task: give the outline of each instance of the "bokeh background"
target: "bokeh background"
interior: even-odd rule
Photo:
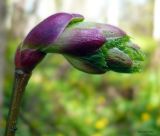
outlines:
[[[122,74],[111,72],[101,75],[92,75],[81,72],[75,69],[61,56],[57,54],[49,54],[44,60],[34,71],[31,79],[25,93],[22,104],[20,116],[18,122],[18,127],[17,136],[144,136],[149,135],[156,136],[160,135],[160,48],[160,0],[0,0],[0,136],[3,136],[11,94],[14,70],[14,55],[16,48],[30,30],[33,27],[40,21],[50,15],[61,11],[79,13],[85,16],[87,21],[93,21],[115,25],[121,28],[131,36],[133,41],[137,43],[142,49],[146,55],[145,67],[143,72],[134,74]]]

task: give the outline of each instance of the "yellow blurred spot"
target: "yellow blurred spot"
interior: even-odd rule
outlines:
[[[149,120],[151,118],[149,113],[145,112],[143,114],[142,112],[141,118],[143,122],[145,122]]]
[[[6,122],[7,121],[3,120],[0,122],[0,126],[3,128],[5,128],[6,124]]]
[[[60,133],[55,136],[64,136],[64,135]]]
[[[98,120],[95,125],[95,128],[98,129],[102,129],[106,127],[106,125],[110,124],[109,123],[109,120],[107,118],[103,118],[99,120]]]
[[[98,99],[98,103],[100,104],[104,104],[106,101],[105,97],[104,96],[100,96]]]
[[[148,111],[152,111],[154,107],[153,106],[152,104],[148,104],[146,108],[147,108]]]
[[[39,83],[42,82],[42,76],[41,75],[37,73],[38,74],[34,74],[32,78],[32,79],[35,83]]]
[[[93,120],[91,117],[89,117],[85,119],[85,123],[88,125],[92,124]]]
[[[160,116],[159,116],[156,121],[157,126],[160,126]]]
[[[102,136],[102,134],[98,133],[96,133],[91,136]]]

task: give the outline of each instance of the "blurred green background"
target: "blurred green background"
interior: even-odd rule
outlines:
[[[21,107],[21,111],[17,127],[18,127],[17,136],[160,136],[160,46],[160,1],[158,0],[0,0],[0,136],[3,136],[11,95],[14,70],[14,55],[16,48],[30,30],[33,27],[40,21],[50,15],[61,11],[79,13],[85,16],[87,21],[93,21],[115,25],[127,32],[131,36],[133,41],[137,43],[142,49],[146,55],[145,67],[143,72],[134,74],[122,74],[111,72],[101,75],[92,75],[81,72],[75,69],[61,56],[57,54],[49,54],[43,61],[34,71],[31,79],[25,93]]]

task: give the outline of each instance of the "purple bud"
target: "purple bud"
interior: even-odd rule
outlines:
[[[143,53],[140,50],[135,44],[131,42],[129,37],[124,31],[117,27],[107,24],[103,24],[91,22],[83,22],[83,16],[79,14],[58,13],[49,17],[40,23],[35,27],[31,31],[24,40],[22,44],[18,49],[16,54],[15,61],[16,68],[22,69],[28,72],[33,70],[34,67],[44,58],[45,54],[50,53],[59,53],[65,56],[68,61],[74,66],[82,71],[95,74],[104,73],[107,71],[112,70],[118,72],[134,72],[139,71],[142,62],[144,57]]]

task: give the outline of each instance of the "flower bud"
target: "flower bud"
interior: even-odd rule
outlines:
[[[84,19],[82,15],[76,14],[60,13],[51,16],[46,19],[40,23],[34,28],[31,31],[26,37],[21,46],[17,51],[15,59],[16,68],[20,68],[30,72],[43,58],[47,53],[57,53],[61,54],[76,68],[80,70],[88,73],[97,74],[104,73],[110,70],[117,72],[121,72],[128,73],[140,71],[142,62],[144,59],[144,55],[136,45],[132,43],[129,36],[122,30],[114,26],[110,25],[91,22],[83,22]]]

